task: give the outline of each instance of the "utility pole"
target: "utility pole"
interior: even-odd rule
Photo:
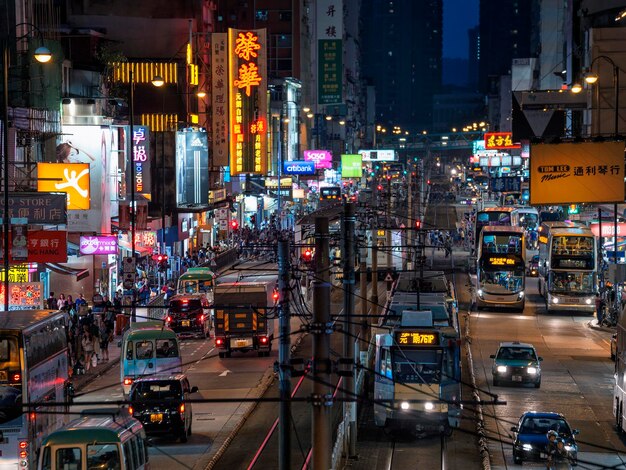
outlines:
[[[290,343],[290,331],[289,278],[290,263],[288,240],[279,240],[278,245],[278,266],[279,270],[278,283],[280,295],[279,306],[279,362],[278,366],[280,399],[279,414],[279,470],[291,470],[291,436],[290,432],[291,416],[291,394]]]
[[[312,452],[313,470],[329,470],[331,466],[331,451],[332,447],[330,422],[332,407],[332,395],[329,387],[331,367],[330,358],[330,282],[329,259],[329,222],[327,217],[315,217],[315,279],[313,283],[314,305],[314,320],[311,330],[313,334],[313,363],[312,370],[314,382],[312,400],[313,408],[312,431]]]
[[[343,264],[343,278],[344,300],[343,305],[345,324],[343,329],[347,332],[343,336],[343,357],[347,362],[355,363],[356,330],[354,323],[354,299],[355,277],[354,267],[355,257],[354,243],[356,219],[354,203],[346,203],[344,207],[343,224],[343,237],[344,245],[342,250]],[[351,375],[344,377],[344,416],[348,424],[347,442],[348,458],[356,457],[357,428],[356,423],[356,402],[352,400],[356,397],[355,379],[356,367],[351,367]]]
[[[408,205],[406,221],[406,238],[407,242],[406,245],[410,247],[412,244],[413,239],[412,232],[411,228],[415,226],[413,218],[413,176],[412,172],[409,172],[408,177]],[[411,269],[409,263],[412,259],[410,249],[407,252],[407,261],[405,269]]]
[[[376,229],[372,228],[372,256],[372,292],[370,300],[372,304],[372,312],[375,317],[378,313],[378,249],[378,241],[376,233]]]
[[[359,268],[360,278],[360,287],[359,294],[360,292],[361,318],[361,330],[360,334],[361,340],[361,350],[368,351],[369,347],[369,324],[368,311],[367,288],[367,246],[361,246],[360,249],[361,252]]]

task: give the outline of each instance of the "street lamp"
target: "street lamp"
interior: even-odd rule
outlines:
[[[9,311],[9,271],[10,267],[9,254],[9,231],[10,227],[9,208],[9,173],[8,169],[9,161],[9,105],[8,82],[8,72],[10,64],[9,55],[9,36],[7,35],[2,42],[3,97],[2,105],[3,109],[2,119],[3,141],[3,207],[3,257],[4,279],[4,311]],[[35,51],[34,56],[37,61],[41,63],[46,63],[50,61],[52,57],[50,50],[43,46],[43,36],[40,30],[36,26],[29,23],[19,23],[14,27],[26,26],[32,28],[38,35],[41,45]],[[16,38],[15,41],[26,38],[27,34]]]
[[[586,83],[591,84],[596,84],[599,79],[599,75],[591,71],[595,63],[600,59],[607,61],[611,65],[613,73],[614,108],[614,137],[617,138],[619,134],[619,68],[611,58],[605,55],[599,55],[593,59],[589,67],[589,71],[584,78]],[[617,202],[614,205],[614,260],[617,265],[618,261],[618,254],[617,249],[618,245],[617,238]],[[599,99],[597,101],[598,113],[599,115],[600,108]],[[602,222],[600,216],[598,221],[600,226]]]

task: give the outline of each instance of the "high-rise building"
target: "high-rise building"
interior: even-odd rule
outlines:
[[[468,30],[468,75],[467,84],[469,89],[476,90],[478,83],[478,70],[480,58],[480,28],[478,25]]]
[[[362,3],[363,76],[375,87],[376,101],[376,123],[386,125],[397,125],[403,129],[415,131],[430,128],[432,123],[432,97],[439,91],[441,84],[441,72],[443,27],[442,0],[373,0]]]
[[[512,59],[532,57],[530,47],[531,39],[531,18],[532,2],[527,0],[480,0],[479,19],[480,24],[479,29],[480,53],[478,76],[479,90],[486,93],[498,82],[500,76],[510,73]]]

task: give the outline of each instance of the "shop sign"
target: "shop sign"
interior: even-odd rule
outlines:
[[[530,171],[530,205],[541,205],[619,202],[624,202],[624,142],[595,142],[548,144],[531,144]]]
[[[316,168],[326,168],[324,169],[332,168],[332,155],[330,151],[326,150],[304,150],[304,160],[314,162]]]
[[[9,289],[10,294],[9,299],[9,310],[13,311],[20,310],[37,310],[43,308],[43,284],[40,282],[19,282],[21,283],[9,282]],[[4,304],[4,282],[0,286],[0,304]],[[8,277],[11,278],[11,272]]]
[[[318,47],[318,103],[323,105],[341,103],[343,96],[342,89],[343,75],[343,66],[342,62],[343,52],[343,0],[316,0],[316,15],[317,21],[316,32]]]
[[[498,192],[521,192],[521,182],[520,178],[516,177],[495,177],[490,179],[490,190]]]
[[[68,257],[67,252],[67,232],[63,230],[54,231],[52,230],[40,230],[34,231],[30,230],[28,233],[28,262],[33,263],[58,263],[67,262]]]
[[[79,250],[82,255],[112,255],[118,253],[118,244],[116,236],[81,236]]]
[[[484,136],[485,149],[491,150],[498,149],[515,149],[520,148],[520,144],[516,144],[513,142],[512,133],[510,132],[495,132],[493,133],[485,133]]]
[[[37,183],[38,187],[38,191],[47,192],[61,192],[67,194],[67,209],[72,210],[88,210],[90,207],[90,165],[86,163],[38,163],[37,168],[38,178]]]
[[[198,206],[208,206],[209,186],[208,176],[209,161],[207,132],[202,131],[186,130],[176,132],[176,202],[179,207]]]
[[[232,177],[243,173],[258,174],[267,174],[267,142],[267,70],[266,29],[250,30],[228,29],[229,69],[229,106],[230,128],[229,132],[230,148],[230,169]]]
[[[345,154],[341,156],[341,174],[342,178],[359,178],[363,175],[362,164],[362,158],[360,154],[350,155],[352,154]]]
[[[384,149],[380,150],[359,150],[358,153],[362,155],[362,161],[397,161],[397,156],[395,150],[386,150]]]
[[[602,237],[610,238],[614,237],[615,231],[614,222],[603,222],[602,225]],[[621,223],[621,222],[617,224],[617,233],[618,237],[626,237],[626,223]],[[594,236],[599,237],[600,235],[600,228],[598,223],[591,223],[590,228],[594,235]]]
[[[278,188],[278,178],[267,178],[265,181],[265,188],[274,189]],[[287,177],[285,178],[281,178],[280,181],[280,187],[283,188],[291,188],[293,183],[292,179],[291,177]]]
[[[228,53],[228,37],[227,33],[212,33],[212,54],[211,59],[212,81],[212,90],[211,97],[213,113],[212,114],[212,151],[212,157],[213,165],[217,167],[227,166],[229,164],[228,153]]]
[[[288,161],[283,163],[283,173],[287,175],[310,175],[315,174],[315,163],[310,161]]]
[[[150,177],[149,139],[149,129],[145,126],[133,126],[133,159],[135,167],[134,172],[134,184],[136,193],[141,194],[149,195],[151,182]]]

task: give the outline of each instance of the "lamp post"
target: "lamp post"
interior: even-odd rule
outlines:
[[[3,157],[2,161],[3,181],[3,256],[4,282],[4,311],[9,311],[9,271],[10,267],[9,252],[9,232],[10,228],[9,205],[9,172],[8,168],[9,162],[9,105],[8,82],[8,72],[10,64],[9,55],[9,34],[2,41],[2,56],[3,88],[2,115]],[[50,61],[52,57],[50,50],[43,46],[43,37],[41,31],[35,26],[29,23],[19,23],[14,27],[25,26],[32,28],[38,35],[41,43],[40,47],[35,50],[34,56],[37,61],[41,63],[46,63]],[[27,35],[15,38],[16,41],[27,37]]]
[[[600,59],[607,61],[611,65],[613,73],[614,108],[614,138],[618,138],[619,132],[619,68],[611,58],[605,55],[599,55],[593,59],[588,69],[591,70],[596,62]],[[617,234],[617,209],[618,211],[617,203],[614,203],[614,260],[617,265],[618,261],[618,249]],[[587,84],[596,84],[599,78],[598,74],[593,73],[589,73],[584,77]],[[598,113],[600,108],[598,99]],[[602,224],[601,219],[599,219],[599,224]]]

